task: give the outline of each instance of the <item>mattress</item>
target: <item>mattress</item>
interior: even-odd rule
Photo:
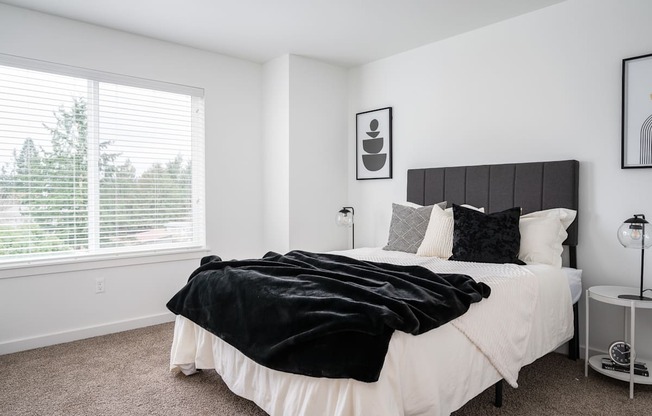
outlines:
[[[405,253],[366,248],[336,253],[364,260],[403,264],[418,264],[439,273],[465,273],[492,286],[492,296],[472,306],[466,314],[449,323],[421,335],[415,336],[397,331],[393,334],[379,380],[373,384],[349,379],[318,378],[281,372],[264,367],[252,361],[230,345],[181,316],[177,316],[169,369],[191,374],[198,369],[215,369],[233,393],[253,401],[270,415],[311,415],[315,414],[344,415],[371,414],[381,416],[412,415],[446,416],[502,378],[516,388],[519,369],[571,339],[573,332],[572,300],[567,275],[562,269],[543,265],[520,266],[457,262],[421,257]]]
[[[582,270],[573,268],[566,267],[562,267],[562,272],[566,278],[571,294],[571,299],[573,304],[577,303],[580,298],[582,294]]]

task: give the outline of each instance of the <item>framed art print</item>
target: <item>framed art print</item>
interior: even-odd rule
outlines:
[[[652,168],[652,54],[624,59],[622,69],[622,133],[621,168]]]
[[[392,179],[392,107],[387,107],[356,114],[356,179],[360,180],[371,179]]]

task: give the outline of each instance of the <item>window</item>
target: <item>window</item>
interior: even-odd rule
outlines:
[[[203,90],[195,88],[140,79],[0,55],[0,263],[70,256],[74,257],[128,252],[201,247],[205,244],[203,161],[204,124]]]

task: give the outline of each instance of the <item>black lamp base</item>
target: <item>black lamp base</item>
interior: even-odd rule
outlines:
[[[623,295],[619,295],[618,298],[623,299],[633,300],[644,301],[652,301],[652,298],[647,297],[638,295],[634,295],[624,294]]]

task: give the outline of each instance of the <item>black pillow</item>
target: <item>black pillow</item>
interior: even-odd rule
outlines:
[[[487,214],[453,204],[454,231],[453,236],[453,255],[448,259],[460,261],[491,263],[509,263],[524,264],[518,257],[520,246],[520,238],[519,223],[521,208],[517,207],[511,208],[501,212]]]

